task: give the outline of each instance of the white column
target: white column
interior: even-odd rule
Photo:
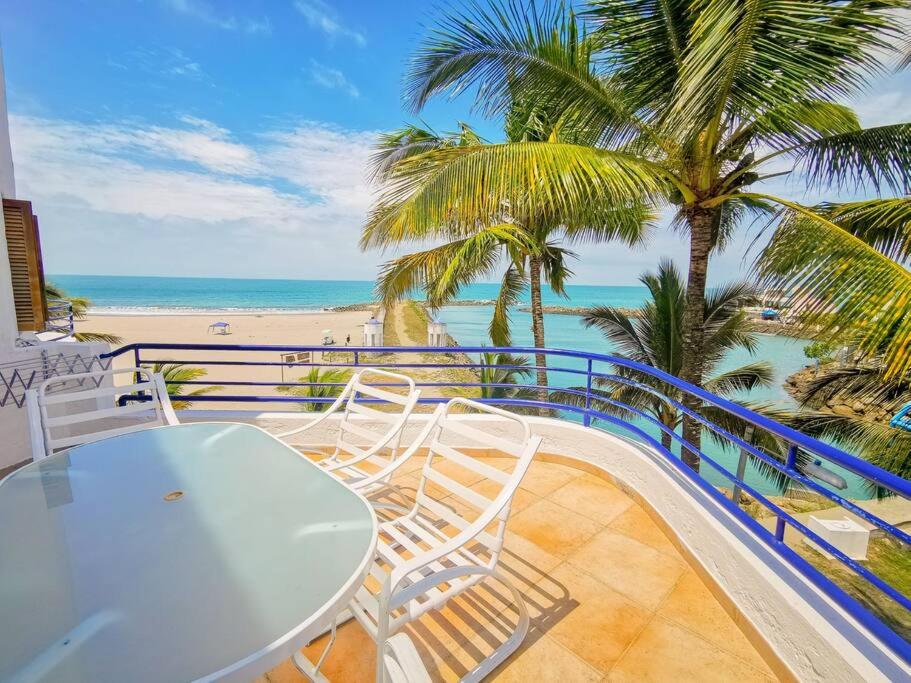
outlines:
[[[0,349],[13,348],[18,334],[15,312],[5,230],[0,230]],[[9,131],[2,54],[2,47],[0,47],[0,197],[15,198],[15,183]]]

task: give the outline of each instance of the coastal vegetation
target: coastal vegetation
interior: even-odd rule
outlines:
[[[277,391],[282,394],[304,399],[335,399],[340,395],[349,379],[350,374],[348,370],[343,368],[319,367],[316,366],[309,368],[307,375],[297,378],[297,382],[304,386],[277,386]],[[300,409],[306,412],[325,412],[331,403],[303,401],[299,405]]]
[[[808,312],[806,322],[830,331],[869,318],[860,347],[867,350],[889,330],[891,342],[882,354],[888,374],[911,366],[911,355],[902,351],[911,336],[911,317],[906,315],[911,277],[902,267],[879,260],[876,246],[883,240],[876,229],[908,199],[875,199],[853,207],[807,206],[770,193],[766,181],[788,174],[808,188],[907,191],[911,161],[911,125],[904,123],[863,129],[853,111],[842,102],[896,63],[902,30],[894,12],[906,2],[786,2],[600,0],[588,4],[581,22],[568,4],[508,1],[451,11],[438,21],[413,57],[404,91],[414,113],[436,97],[469,93],[485,115],[507,115],[518,102],[533,101],[539,110],[560,113],[552,136],[487,144],[426,145],[420,140],[383,175],[383,192],[370,217],[371,232],[397,238],[407,234],[463,236],[478,226],[500,226],[506,207],[511,217],[549,216],[566,224],[595,226],[606,207],[648,206],[673,211],[673,224],[690,237],[679,377],[700,386],[706,383],[706,302],[709,258],[724,248],[745,218],[767,219],[774,234],[762,253],[758,272],[765,282],[795,293]],[[684,416],[682,437],[699,448],[702,427]],[[681,400],[689,410],[699,410],[698,399],[687,395]],[[698,455],[686,450],[681,457],[698,468]],[[558,135],[564,127],[581,133],[575,139]]]
[[[184,363],[163,363],[158,362],[146,367],[154,373],[162,375],[169,395],[172,399],[172,407],[176,410],[185,410],[190,408],[192,404],[192,398],[207,394],[218,390],[219,386],[201,386],[188,391],[186,383],[200,380],[208,374],[204,368],[188,366]],[[176,400],[172,397],[186,397]]]

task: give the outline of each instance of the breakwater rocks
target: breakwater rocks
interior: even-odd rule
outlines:
[[[764,334],[771,334],[801,339],[807,338],[807,332],[799,329],[797,326],[783,322],[779,320],[764,320],[757,316],[751,316],[751,318],[755,331]]]
[[[547,314],[568,315],[581,316],[590,313],[591,307],[556,306],[543,306],[543,312]],[[618,308],[619,311],[628,317],[635,318],[639,317],[641,313],[640,309],[636,308]],[[530,312],[530,306],[520,306],[519,310],[525,312]]]
[[[846,417],[860,418],[874,422],[888,422],[894,412],[890,406],[884,407],[871,397],[858,398],[837,394],[827,400],[825,405],[816,409],[820,412]],[[786,378],[783,387],[796,401],[801,402],[806,393],[809,383],[818,376],[815,366],[808,366]],[[822,365],[818,371],[821,375],[827,371],[827,365]]]
[[[364,311],[371,312],[379,307],[379,302],[363,302],[361,303],[357,303],[339,306],[332,306],[324,310],[336,312]]]

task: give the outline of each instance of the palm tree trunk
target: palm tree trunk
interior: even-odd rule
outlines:
[[[686,307],[683,324],[683,353],[680,376],[684,380],[701,387],[704,371],[704,356],[703,352],[704,334],[705,296],[707,280],[707,268],[713,239],[712,227],[717,209],[692,208],[686,213],[690,232],[690,252],[686,298]],[[684,415],[682,438],[696,449],[701,448],[701,428],[698,422]],[[681,454],[682,461],[694,470],[699,471],[699,456],[688,448],[683,448]],[[683,394],[682,402],[688,409],[696,411],[700,408],[700,400],[688,394]]]
[[[539,257],[532,255],[529,259],[532,327],[534,346],[539,349],[545,348],[545,342],[543,312],[543,307],[541,295],[541,261]],[[535,364],[538,368],[536,372],[536,382],[539,387],[547,387],[546,357],[545,353],[535,353]],[[546,388],[538,389],[538,400],[547,402],[548,392]]]

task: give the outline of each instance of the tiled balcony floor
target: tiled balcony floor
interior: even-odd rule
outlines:
[[[538,459],[533,464],[514,501],[505,548],[499,567],[522,591],[533,622],[523,646],[492,675],[489,680],[582,682],[587,681],[775,681],[774,675],[730,617],[647,513],[611,482],[575,468]],[[504,588],[488,582],[455,599],[442,612],[432,612],[407,629],[434,680],[458,680],[505,639],[517,619]],[[334,682],[374,681],[374,645],[355,621],[344,625],[322,671]],[[288,661],[260,678],[258,683],[291,683],[305,680]],[[398,478],[403,487],[415,487],[422,459],[415,459]],[[319,639],[306,650],[315,662],[325,642]]]

